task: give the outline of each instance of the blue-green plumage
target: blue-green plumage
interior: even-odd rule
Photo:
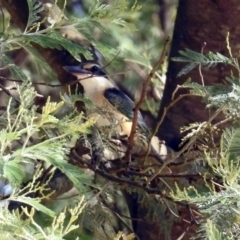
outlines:
[[[116,88],[109,88],[111,89],[107,89],[104,91],[104,95],[109,102],[120,112],[124,115],[131,120],[133,119],[134,113],[135,104],[134,103],[129,97]],[[147,127],[142,116],[140,112],[138,112],[138,117],[137,122],[138,120],[138,125],[143,129],[147,129]]]
[[[88,114],[89,117],[96,117],[98,127],[111,126],[115,126],[114,130],[116,134],[130,136],[132,128],[132,120],[133,120],[135,104],[129,97],[115,87],[115,85],[108,79],[107,75],[102,67],[96,64],[91,62],[87,63],[83,63],[78,66],[66,66],[65,69],[69,72],[78,77],[80,83],[83,87],[85,97],[90,99],[95,106],[96,107],[96,111]],[[141,138],[137,145],[140,143],[141,148],[143,148],[143,152],[146,151],[146,147],[150,139],[148,138],[149,134],[148,129],[140,112],[138,112],[137,122],[140,133],[139,137]],[[156,141],[156,146],[153,147],[153,141],[151,141],[151,153],[155,154],[159,162],[162,161],[155,149],[159,149],[159,139],[155,137]]]

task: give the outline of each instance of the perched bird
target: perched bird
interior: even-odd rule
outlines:
[[[93,117],[97,117],[97,123],[98,127],[112,126],[113,130],[112,132],[116,134],[121,136],[125,136],[129,137],[131,132],[132,126],[132,121],[134,113],[135,104],[131,99],[117,88],[114,83],[109,80],[107,75],[103,68],[97,64],[92,62],[81,63],[81,64],[77,66],[65,66],[64,68],[70,73],[74,75],[79,79],[80,83],[83,87],[84,91],[84,96],[92,101],[97,110],[93,110],[93,112],[88,112],[88,116]],[[139,131],[146,135],[148,134],[148,129],[140,112],[138,112],[138,125]],[[148,136],[144,136],[145,138],[145,142],[147,142]]]

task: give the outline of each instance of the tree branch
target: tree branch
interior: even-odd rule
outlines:
[[[151,80],[155,73],[163,63],[166,55],[167,53],[168,46],[170,42],[170,38],[168,37],[165,42],[161,55],[159,59],[149,74],[147,78],[143,84],[141,93],[140,98],[136,105],[134,109],[134,113],[132,121],[132,127],[131,132],[129,138],[129,142],[125,158],[126,158],[128,162],[130,162],[130,158],[131,152],[133,148],[134,144],[134,137],[136,132],[136,128],[138,124],[138,113],[142,104],[144,101],[146,96],[147,90],[147,88]],[[150,141],[151,143],[151,138]]]

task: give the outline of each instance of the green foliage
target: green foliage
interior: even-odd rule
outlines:
[[[123,19],[127,16],[129,16],[129,14],[133,14],[141,9],[141,6],[137,4],[136,0],[135,1],[131,7],[130,9],[128,6],[128,1],[124,0],[123,1],[115,0],[114,0],[112,4],[111,5],[107,4],[104,4],[100,2],[96,2],[89,10],[89,16],[92,20],[96,21],[95,23],[109,22],[117,24],[124,27],[132,27]],[[128,11],[124,10],[128,9]]]
[[[198,164],[196,167],[197,172],[204,176],[204,181],[195,186],[183,187],[176,185],[176,189],[171,193],[172,197],[178,201],[184,201],[196,205],[202,215],[199,232],[193,239],[229,239],[239,239],[240,235],[239,212],[239,175],[239,156],[240,151],[239,138],[239,126],[240,118],[239,114],[240,84],[240,71],[238,63],[238,59],[229,58],[219,53],[214,53],[210,52],[204,55],[187,49],[184,51],[180,51],[181,57],[172,58],[174,61],[189,63],[179,72],[178,77],[188,73],[193,69],[197,67],[201,68],[205,67],[209,68],[214,67],[218,64],[223,64],[228,65],[238,71],[235,77],[231,71],[222,84],[207,87],[204,83],[200,84],[188,80],[183,86],[183,88],[189,88],[191,95],[201,96],[207,107],[214,111],[213,116],[208,121],[201,123],[194,123],[183,129],[189,133],[185,136],[185,140],[196,143],[203,150],[198,158]],[[213,121],[219,113],[223,113],[224,119],[220,122],[213,124]],[[231,121],[231,127],[223,128],[222,132],[218,131],[218,126]],[[220,138],[220,142],[214,142],[214,137],[217,133]]]
[[[239,99],[240,93],[239,76],[233,76],[231,72],[230,76],[226,76],[225,80],[223,83],[216,86],[204,86],[204,82],[202,85],[195,82],[188,81],[182,86],[186,88],[190,88],[190,92],[194,95],[203,97],[203,101],[206,103],[208,108],[218,109],[216,108],[220,108],[227,118],[239,119],[240,115],[239,114],[240,110]],[[205,55],[187,49],[184,51],[180,51],[180,54],[185,57],[176,57],[171,60],[179,62],[190,62],[179,72],[178,76],[186,74],[198,66],[203,67],[205,66],[209,68],[214,67],[218,64],[226,64],[231,66],[237,70],[239,75],[240,71],[237,59],[225,57],[219,53],[214,53],[210,52]]]
[[[173,61],[189,63],[179,72],[177,76],[179,77],[188,73],[197,66],[202,65],[200,66],[204,66],[208,68],[214,67],[218,64],[221,63],[228,64],[232,64],[234,61],[235,60],[227,57],[226,57],[219,53],[216,53],[210,52],[205,55],[201,53],[196,52],[189,49],[185,49],[185,51],[179,51],[180,55],[184,56],[182,57],[176,57],[172,58]]]
[[[0,165],[1,181],[3,178],[14,187],[14,191],[7,201],[14,201],[27,204],[33,207],[37,210],[46,214],[53,218],[57,213],[42,204],[41,201],[50,197],[52,192],[40,198],[29,198],[29,195],[48,190],[48,181],[43,184],[39,184],[38,180],[43,173],[43,168],[33,176],[33,168],[46,164],[53,166],[61,170],[72,182],[78,191],[83,194],[86,190],[86,185],[90,184],[90,177],[86,175],[81,169],[68,163],[67,157],[71,147],[67,144],[72,137],[78,138],[90,130],[88,129],[95,123],[94,119],[85,120],[81,114],[74,110],[74,103],[69,100],[68,104],[72,104],[70,114],[65,114],[63,120],[53,115],[55,112],[64,106],[64,102],[55,103],[48,100],[43,109],[41,114],[37,114],[37,108],[34,104],[34,100],[36,96],[36,92],[28,81],[16,88],[19,95],[20,105],[16,107],[12,103],[14,99],[10,99],[5,113],[1,115],[0,123],[1,127],[0,134]],[[5,228],[4,233],[13,224],[12,221],[16,221],[15,228],[12,233],[22,239],[28,238],[29,233],[37,239],[62,239],[62,237],[75,229],[73,223],[81,213],[82,209],[85,204],[79,207],[79,211],[73,214],[68,226],[64,220],[66,216],[66,212],[62,212],[59,217],[54,220],[52,226],[44,229],[34,221],[35,213],[32,209],[30,213],[26,208],[24,212],[29,218],[27,222],[22,221],[20,225],[20,216],[14,213],[12,216],[8,211],[0,213],[2,220],[1,227]],[[30,183],[22,189],[26,179],[33,179]],[[63,225],[63,230],[59,232],[60,225]],[[8,236],[10,240],[10,231],[5,236]],[[26,228],[26,231],[19,230]],[[18,72],[22,70],[17,68]]]
[[[144,81],[161,54],[161,50],[164,42],[164,35],[161,30],[157,16],[158,10],[158,6],[154,0],[146,1],[141,0],[135,1],[123,1],[119,0],[109,1],[104,1],[104,4],[99,1],[89,1],[85,0],[83,4],[90,8],[86,17],[77,19],[70,17],[68,18],[80,23],[76,26],[82,34],[96,46],[103,56],[102,62],[107,65],[107,69],[112,78],[122,80],[117,83],[130,90],[136,100],[139,98],[139,93],[141,90],[143,80]],[[167,65],[167,58],[166,61],[156,73],[156,80],[152,84],[160,95],[159,99],[155,100],[153,105],[149,96],[143,109],[150,111],[155,115],[160,102],[161,96],[164,86],[164,82],[161,78],[166,73]],[[174,6],[171,12],[173,16],[169,21],[173,23],[175,11]],[[100,9],[105,10],[99,15]],[[69,8],[73,7],[69,3]],[[174,0],[170,4],[174,4]],[[83,26],[87,26],[86,30]]]
[[[38,222],[34,219],[35,211],[34,209],[29,210],[26,208],[22,208],[27,217],[24,221],[21,216],[18,212],[14,212],[14,213],[10,215],[7,209],[1,208],[0,211],[0,229],[2,234],[3,234],[1,238],[4,240],[8,240],[13,238],[18,240],[23,239],[49,239],[64,240],[66,235],[78,228],[77,221],[79,216],[82,212],[86,205],[84,202],[84,197],[79,202],[76,207],[68,209],[68,212],[70,216],[69,219],[66,219],[67,211],[65,208],[59,215],[54,217],[48,227],[43,227],[37,223]]]
[[[152,172],[159,171],[152,167],[142,170],[137,167],[137,177],[125,174],[122,180],[123,184],[114,183],[96,174],[94,184],[91,174],[80,167],[69,163],[69,156],[76,144],[76,140],[84,140],[97,119],[87,119],[75,109],[75,102],[82,101],[90,106],[90,102],[77,94],[61,96],[62,101],[53,102],[48,98],[40,114],[34,100],[38,95],[30,81],[34,75],[29,72],[29,64],[18,66],[12,58],[13,50],[25,49],[31,57],[42,78],[45,74],[52,78],[56,76],[39,52],[35,48],[35,43],[47,49],[67,50],[78,62],[82,53],[87,59],[91,59],[89,52],[82,46],[65,38],[62,34],[66,29],[76,29],[93,45],[101,52],[107,63],[119,54],[111,69],[114,74],[121,70],[125,73],[132,64],[137,70],[137,77],[130,73],[125,74],[126,78],[135,79],[131,84],[127,80],[126,85],[132,85],[134,89],[141,86],[160,54],[156,49],[160,49],[163,41],[159,41],[159,26],[155,24],[143,24],[142,19],[155,18],[150,14],[155,6],[152,1],[141,8],[137,1],[115,0],[109,3],[91,2],[88,13],[84,17],[64,16],[65,3],[61,12],[50,14],[45,20],[40,17],[46,9],[37,1],[28,0],[29,10],[27,25],[22,33],[13,30],[11,34],[6,30],[2,33],[0,53],[4,68],[10,69],[11,78],[23,80],[22,86],[17,86],[16,94],[18,98],[9,98],[0,120],[0,178],[13,186],[14,191],[6,200],[29,205],[33,209],[26,208],[22,210],[26,218],[22,218],[17,211],[12,213],[1,207],[0,214],[1,231],[8,240],[14,236],[18,239],[44,239],[75,239],[79,236],[98,239],[133,239],[134,235],[117,232],[121,221],[121,229],[128,227],[127,231],[131,232],[132,227],[128,218],[129,213],[121,190],[126,191],[138,200],[139,208],[148,209],[146,219],[158,224],[167,239],[171,239],[172,226],[179,217],[178,204],[182,207],[187,203],[195,206],[200,212],[200,228],[197,237],[204,237],[208,239],[238,239],[240,230],[239,222],[239,134],[239,98],[240,94],[239,67],[236,59],[226,57],[219,53],[210,52],[206,54],[198,53],[190,50],[180,51],[181,56],[172,60],[187,63],[178,76],[182,76],[197,67],[213,68],[218,64],[227,64],[239,71],[237,76],[229,75],[221,86],[207,86],[187,81],[183,87],[190,89],[193,95],[202,96],[208,108],[224,113],[225,120],[234,120],[234,127],[222,131],[220,144],[211,142],[218,126],[212,123],[212,119],[203,123],[194,123],[182,129],[187,133],[184,139],[190,148],[195,143],[200,149],[200,153],[192,157],[188,155],[189,148],[185,149],[187,161],[180,164],[189,166],[183,175],[198,173],[196,184],[190,184],[189,178],[177,181],[159,176],[153,184],[146,184],[146,180]],[[49,205],[44,203],[56,193],[49,190],[49,184],[57,168],[71,181],[76,191],[76,196],[61,197]],[[156,72],[152,86],[162,90],[164,82],[160,79],[166,68],[167,62]],[[155,115],[159,103],[151,99],[142,106]],[[151,191],[156,183],[155,191],[162,191],[158,194],[149,194],[142,190],[146,185]],[[123,217],[116,210],[120,201],[124,202]],[[110,175],[112,179],[117,179],[119,172]],[[135,186],[128,186],[124,181],[134,182]],[[49,177],[40,182],[38,181],[47,173]],[[135,35],[138,28],[143,34]],[[123,60],[130,64],[122,65]],[[88,147],[88,140],[83,143]],[[129,36],[123,39],[123,34]],[[138,177],[145,173],[145,177]],[[121,83],[125,80],[122,76]],[[107,138],[102,142],[108,142]],[[48,221],[44,220],[47,215]],[[44,194],[38,196],[39,192]]]
[[[131,84],[126,80],[126,85],[132,85],[134,89],[142,85],[153,64],[160,54],[156,49],[161,48],[159,26],[152,24],[143,24],[142,19],[155,18],[150,14],[155,6],[152,1],[147,5],[142,0],[143,8],[135,1],[115,0],[109,3],[91,2],[88,13],[84,17],[64,16],[65,2],[63,9],[56,15],[49,13],[49,18],[41,19],[41,15],[46,9],[37,1],[28,0],[29,10],[27,25],[22,33],[13,30],[10,35],[7,28],[2,34],[0,41],[1,48],[0,53],[3,66],[11,71],[11,78],[23,80],[22,86],[16,86],[18,98],[9,98],[0,120],[0,178],[13,186],[14,191],[6,200],[29,205],[33,209],[23,208],[25,219],[16,211],[12,213],[0,207],[0,228],[6,239],[47,239],[75,239],[79,236],[83,239],[93,239],[128,239],[135,237],[118,231],[120,221],[122,229],[127,226],[130,233],[132,228],[129,218],[129,212],[121,190],[126,191],[138,200],[139,208],[147,209],[146,220],[157,222],[167,239],[171,239],[172,226],[179,217],[178,204],[182,207],[186,204],[194,205],[201,214],[199,231],[195,238],[216,239],[238,239],[240,234],[239,207],[239,151],[239,140],[240,136],[239,123],[240,71],[237,59],[212,52],[205,54],[195,52],[188,49],[179,52],[181,56],[171,59],[187,64],[177,76],[182,76],[197,67],[213,68],[218,64],[230,65],[238,71],[238,75],[229,74],[221,86],[206,86],[188,81],[182,86],[189,89],[193,95],[201,96],[207,107],[216,111],[216,115],[221,112],[225,115],[224,121],[234,120],[234,125],[219,133],[217,124],[211,122],[214,118],[202,123],[194,123],[184,128],[186,148],[183,155],[188,160],[180,164],[188,166],[182,174],[197,174],[196,183],[190,184],[188,176],[177,181],[159,176],[153,184],[146,184],[146,180],[152,172],[159,171],[152,167],[142,170],[137,167],[137,177],[125,174],[121,184],[114,183],[96,174],[93,185],[92,175],[80,167],[69,163],[69,156],[76,144],[76,140],[84,140],[97,119],[87,119],[75,109],[75,102],[82,101],[90,107],[92,103],[78,94],[61,96],[62,101],[53,102],[48,98],[40,114],[34,101],[38,95],[31,82],[33,75],[29,73],[29,64],[20,67],[12,58],[13,50],[25,49],[31,57],[41,76],[48,75],[51,79],[55,76],[51,69],[39,52],[35,49],[34,43],[49,49],[66,50],[79,62],[81,54],[91,60],[91,54],[82,46],[67,39],[61,34],[67,29],[76,29],[93,45],[101,52],[107,63],[117,56],[111,69],[114,74],[121,70],[125,73],[129,66],[136,67],[138,76],[126,72],[126,78],[135,79]],[[76,196],[60,198],[48,205],[44,203],[56,193],[49,190],[49,184],[57,168],[71,181],[76,191]],[[166,68],[167,62],[156,72],[152,86],[162,90],[164,82],[160,79]],[[144,104],[143,108],[155,115],[159,103],[151,99]],[[190,148],[195,144],[201,150],[194,156],[189,157]],[[116,211],[118,202],[124,202],[123,212],[122,216]],[[151,190],[162,191],[158,194],[149,194],[143,190],[145,186]],[[216,131],[220,136],[220,143],[214,143],[212,139]],[[112,179],[117,179],[119,172],[110,175]],[[128,186],[124,181],[134,182],[135,186]],[[47,173],[49,177],[43,181],[38,181]],[[105,145],[111,145],[106,137],[103,141]],[[135,35],[137,28],[143,34]],[[129,38],[122,38],[124,33]],[[123,61],[131,64],[122,65]],[[88,140],[83,143],[88,147]],[[45,193],[38,197],[38,192]],[[122,76],[121,83],[125,80]],[[158,188],[152,188],[156,184]],[[47,215],[48,221],[44,220]]]
[[[207,220],[207,222],[205,226],[206,228],[207,236],[209,240],[219,240],[223,239],[222,236],[222,235],[216,227],[212,222],[211,220]],[[229,235],[228,237],[230,237]]]
[[[87,59],[90,59],[91,57],[90,53],[85,49],[81,46],[73,43],[62,36],[59,32],[53,30],[51,31],[50,31],[44,35],[40,35],[36,34],[23,36],[23,40],[25,44],[28,43],[34,42],[39,44],[40,45],[45,48],[59,49],[65,48],[68,52],[72,54],[72,55],[76,60],[80,61],[79,53],[80,55],[80,53],[84,54]]]
[[[111,23],[127,27],[132,25],[123,19],[129,14],[137,12],[140,8],[136,1],[129,10],[128,6],[128,2],[126,1],[115,0],[113,4],[110,5],[101,3],[93,4],[87,17],[81,18],[69,17],[69,20],[63,19],[59,21],[53,21],[49,27],[43,29],[39,29],[42,22],[39,22],[40,16],[44,9],[43,5],[38,0],[28,0],[29,12],[28,21],[25,30],[21,33],[14,33],[9,35],[6,28],[0,40],[1,48],[2,61],[10,66],[11,71],[19,72],[17,66],[13,68],[13,63],[9,61],[7,54],[10,50],[23,48],[33,56],[38,70],[42,73],[43,69],[49,76],[53,77],[54,75],[46,62],[40,54],[32,47],[32,43],[36,43],[45,48],[60,49],[65,48],[76,60],[80,61],[79,53],[83,54],[87,59],[91,59],[90,53],[80,45],[73,42],[62,36],[58,31],[74,27],[88,39],[93,45],[97,45],[101,49],[101,43],[95,41],[93,37],[91,37],[91,30],[97,26],[103,31],[108,31],[108,27],[106,27],[106,23]],[[105,55],[107,59],[111,59],[117,52],[112,50],[111,56],[108,50],[102,48],[102,54]],[[17,76],[23,80],[27,78],[16,73],[13,77]],[[129,11],[125,11],[128,7]]]
[[[239,149],[240,129],[238,128],[228,128],[226,129],[225,129],[222,135],[221,142],[221,148],[224,154],[229,154],[232,156],[237,156],[240,154]]]
[[[22,163],[33,163],[38,159],[54,165],[59,168],[68,175],[71,180],[80,188],[79,182],[84,179],[84,177],[79,169],[69,164],[66,159],[66,156],[69,152],[69,148],[67,144],[69,137],[78,137],[82,134],[88,131],[89,127],[95,123],[94,119],[90,119],[86,122],[83,122],[83,116],[78,114],[75,116],[71,113],[71,119],[66,115],[64,120],[59,119],[52,114],[63,105],[63,102],[57,103],[52,103],[48,101],[45,106],[41,115],[36,114],[37,108],[32,104],[36,93],[29,83],[19,87],[19,94],[21,102],[17,112],[10,107],[10,101],[8,109],[4,117],[1,118],[1,125],[7,126],[0,131],[1,141],[0,139],[1,154],[3,161],[1,171],[6,179],[7,178],[10,183],[20,185],[24,178]],[[12,152],[8,152],[14,142],[23,138],[25,138],[20,149],[16,149]],[[38,137],[34,144],[31,143],[31,139],[34,135],[38,135]],[[58,134],[54,133],[58,128]],[[65,120],[68,118],[67,123]]]
[[[98,203],[91,212],[93,217],[100,216],[91,222],[91,230],[95,235],[110,236],[114,239],[133,239],[134,235],[116,231],[111,224],[111,211],[105,207],[99,199],[101,194],[104,195],[104,191],[92,183],[92,176],[86,173],[83,169],[68,162],[72,147],[76,144],[76,139],[85,139],[87,133],[91,133],[91,128],[95,122],[94,118],[87,119],[75,109],[75,102],[80,101],[91,105],[88,100],[78,95],[62,96],[62,101],[52,102],[49,96],[41,112],[35,102],[38,97],[42,97],[33,86],[32,81],[37,75],[32,67],[34,65],[43,79],[56,78],[55,74],[40,53],[35,49],[35,43],[47,49],[67,50],[76,60],[80,61],[80,52],[88,59],[92,58],[89,52],[82,46],[67,39],[59,32],[74,27],[90,41],[93,45],[98,46],[103,55],[109,60],[117,53],[116,49],[96,40],[91,36],[92,30],[96,27],[105,32],[111,32],[107,24],[115,25],[133,30],[133,24],[126,21],[127,17],[137,12],[140,8],[136,1],[129,7],[128,1],[115,0],[113,4],[95,4],[90,8],[89,15],[83,18],[63,17],[58,21],[49,12],[49,17],[45,19],[40,18],[46,9],[38,0],[28,0],[29,14],[25,29],[21,33],[10,25],[1,33],[0,44],[0,53],[3,69],[9,69],[11,74],[10,79],[18,79],[19,85],[13,84],[15,91],[14,97],[7,96],[5,105],[6,109],[1,113],[0,124],[0,188],[1,199],[0,218],[1,232],[5,237],[1,239],[55,239],[75,239],[79,236],[83,237],[89,235],[84,233],[85,224],[81,225],[80,221],[87,222],[86,214],[91,208],[92,198]],[[49,189],[56,169],[60,170],[72,183],[76,192],[76,197],[69,200],[56,199],[57,205],[46,204],[53,196],[57,190],[62,188],[62,183],[53,190]],[[13,54],[24,49],[27,53],[26,62],[22,63],[14,62]],[[30,207],[22,208],[17,211],[11,212],[1,206],[13,201],[17,204]],[[13,192],[6,199],[2,190],[2,183],[8,184],[13,188]],[[107,185],[107,198],[112,200],[111,194],[116,190]],[[102,227],[107,221],[109,226],[109,234],[105,234],[106,229]],[[103,192],[92,197],[94,188]],[[88,208],[85,213],[83,208]],[[102,218],[101,222],[96,221]]]
[[[36,0],[27,0],[28,5],[29,9],[28,21],[27,22],[26,27],[24,32],[26,32],[35,27],[39,27],[39,23],[38,21],[40,18],[39,14],[44,10],[42,3]]]
[[[43,82],[56,77],[42,56],[35,48],[36,44],[44,48],[60,50],[67,50],[78,62],[82,53],[88,60],[92,57],[86,49],[64,37],[64,30],[73,28],[78,30],[85,38],[101,52],[107,62],[111,60],[119,53],[111,72],[115,73],[121,69],[125,72],[128,67],[127,63],[123,68],[123,58],[128,63],[133,63],[135,67],[139,64],[144,76],[125,75],[130,79],[135,78],[134,88],[140,87],[161,53],[155,49],[161,49],[162,44],[160,40],[159,26],[152,21],[157,17],[150,14],[154,9],[156,15],[156,3],[152,0],[145,4],[146,1],[140,1],[145,5],[141,10],[136,1],[113,0],[109,4],[91,1],[88,15],[78,18],[71,15],[66,18],[64,13],[66,2],[60,12],[54,13],[54,6],[50,11],[48,16],[42,20],[41,15],[47,10],[36,0],[28,0],[29,10],[27,25],[22,33],[14,28],[5,30],[0,41],[1,48],[0,53],[4,68],[11,70],[11,78],[23,81],[18,85],[14,85],[17,97],[7,97],[6,109],[1,116],[0,145],[1,149],[0,166],[1,179],[13,187],[13,193],[6,199],[1,198],[1,204],[10,201],[26,204],[33,208],[23,208],[23,217],[16,211],[11,213],[8,211],[0,213],[1,231],[7,239],[15,238],[20,239],[75,239],[79,236],[83,239],[116,239],[134,239],[133,234],[126,234],[132,231],[127,204],[121,191],[129,190],[133,194],[140,196],[139,188],[111,182],[95,173],[93,185],[92,173],[99,168],[85,170],[86,166],[79,166],[78,158],[74,159],[76,165],[68,162],[73,149],[76,145],[76,141],[86,140],[83,145],[90,149],[86,134],[90,133],[96,119],[87,119],[75,109],[75,102],[82,101],[86,104],[91,105],[88,100],[78,95],[64,94],[61,101],[55,102],[56,92],[59,98],[59,88],[54,93],[50,92],[50,85],[29,83],[41,77]],[[141,206],[150,208],[147,216],[149,221],[159,222],[159,226],[169,239],[172,225],[176,219],[178,209],[173,201],[162,199],[158,196],[146,194],[138,200]],[[54,199],[55,192],[49,188],[57,168],[74,184],[75,196],[64,196]],[[164,82],[161,78],[161,74],[166,70],[167,62],[156,73],[152,84],[162,90]],[[46,96],[52,94],[47,100],[40,112],[34,101],[42,95]],[[22,51],[23,48],[28,54],[21,63],[14,60],[14,51]],[[158,107],[159,101],[150,101],[145,104],[145,108],[155,114]],[[159,188],[164,192],[175,187],[170,181],[163,181]],[[142,187],[146,185],[145,178],[138,177],[132,182]],[[111,177],[116,180],[118,173],[112,173]],[[122,181],[132,181],[124,175]],[[142,34],[135,34],[137,29],[141,30]],[[120,209],[124,214],[119,213],[114,209]],[[67,179],[60,183],[60,189]],[[37,75],[32,65],[39,71]],[[51,198],[55,200],[49,204]],[[116,206],[123,202],[123,206]]]
[[[8,66],[12,76],[16,79],[20,79],[24,81],[27,81],[28,79],[27,77],[19,67],[13,63],[12,62],[5,54],[2,54],[2,60],[5,65],[9,65]]]

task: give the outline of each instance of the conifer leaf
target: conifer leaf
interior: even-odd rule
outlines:
[[[4,152],[6,147],[8,147],[12,141],[13,142],[15,140],[19,140],[21,136],[22,135],[18,132],[10,132],[5,129],[2,129],[0,132],[0,140],[1,154],[3,155]]]
[[[111,34],[110,33],[109,29],[108,29],[102,25],[102,24],[95,20],[88,17],[86,17],[87,19],[87,23],[86,27],[88,25],[90,28],[95,26],[96,27],[100,30],[106,33],[107,33]]]
[[[126,61],[133,62],[145,67],[149,68],[151,66],[150,63],[149,59],[145,56],[141,54],[141,55],[136,52],[135,52],[128,50],[123,50],[122,52],[121,50],[121,55],[124,59]]]
[[[177,75],[177,77],[179,77],[183,75],[186,75],[187,74],[195,68],[198,64],[199,63],[193,63],[195,62],[191,63],[190,63],[186,65],[186,66],[181,69],[181,70]]]
[[[96,43],[96,47],[103,55],[106,59],[106,60],[111,61],[114,57],[118,55],[119,51],[116,50],[118,49],[114,49],[109,46],[105,44],[99,43],[100,42]]]
[[[64,48],[71,53],[71,54],[76,60],[81,61],[79,54],[82,53],[87,59],[91,59],[92,56],[91,55],[88,51],[78,44],[74,43],[71,41],[63,37],[59,32],[55,31],[51,31],[49,34],[49,36],[53,39]]]
[[[56,41],[48,35],[44,34],[40,35],[36,34],[34,35],[24,35],[23,37],[23,41],[25,41],[29,43],[34,42],[40,45],[45,48],[58,49],[58,50],[62,49],[61,43],[60,45],[58,41]]]
[[[207,220],[207,221],[205,225],[206,229],[206,232],[209,240],[223,240],[221,232],[217,228],[214,224],[212,220],[208,219]]]
[[[44,213],[53,218],[56,214],[56,213],[43,205],[38,201],[35,199],[29,197],[21,196],[17,196],[16,198],[12,199],[12,200],[20,202],[27,204]]]
[[[80,55],[78,54],[82,53],[87,59],[91,59],[91,54],[85,49],[81,46],[63,37],[59,32],[52,30],[47,33],[48,34],[42,35],[37,35],[39,34],[33,35],[26,35],[22,37],[28,42],[34,42],[40,45],[45,48],[58,49],[60,50],[64,48],[65,49],[77,60],[80,61]]]
[[[56,76],[56,75],[46,62],[45,60],[39,52],[33,47],[30,44],[26,43],[27,44],[22,44],[23,48],[25,49],[34,56],[35,64],[36,67],[39,72],[43,71],[42,70],[46,71],[46,73],[50,76],[48,77],[55,78]]]
[[[126,22],[124,18],[129,15],[129,12],[125,10],[130,8],[129,7],[129,2],[126,0],[115,0],[110,4],[106,4],[99,2],[94,3],[92,6],[89,10],[89,14],[90,18],[97,21],[102,23],[107,22],[113,23],[124,27],[128,27],[129,29],[134,30],[134,26],[127,22]],[[137,1],[135,1],[132,6],[130,10],[130,12],[131,13],[138,12],[141,8],[141,6],[137,4]]]
[[[234,154],[239,156],[240,154],[240,129],[238,128],[229,128],[225,129],[221,137],[221,149],[226,153]]]
[[[64,173],[68,176],[75,186],[79,191],[83,191],[83,185],[81,184],[85,184],[89,183],[89,177],[86,177],[82,170],[77,167],[72,165],[67,162],[66,155],[68,154],[69,150],[70,149],[65,148],[64,145],[64,141],[57,141],[53,139],[52,140],[48,140],[32,146],[28,147],[27,147],[23,150],[18,150],[12,154],[18,156],[21,154],[22,159],[23,158],[28,158],[34,160],[38,159],[44,161],[53,165],[58,168]]]
[[[15,79],[19,79],[23,81],[28,81],[28,80],[27,76],[23,73],[22,69],[13,63],[7,55],[3,54],[2,57],[2,61],[7,65],[8,65],[10,71],[13,78]]]
[[[14,185],[20,185],[25,177],[25,172],[24,174],[23,168],[18,160],[10,160],[12,161],[7,161],[4,165],[3,172],[4,172],[3,176],[7,179],[8,179],[9,182]]]
[[[210,52],[205,55],[204,55],[201,53],[196,52],[186,48],[185,51],[179,51],[180,57],[174,57],[171,59],[172,61],[181,62],[185,62],[189,63],[179,72],[177,76],[179,77],[188,73],[197,66],[201,64],[203,66],[208,67],[206,68],[214,67],[218,64],[220,63],[229,64],[233,64],[234,60],[230,58],[228,58],[219,53],[216,53]]]
[[[92,185],[91,180],[92,179],[88,176],[86,176],[82,169],[70,164],[65,160],[66,161],[56,161],[56,160],[52,158],[51,161],[52,164],[60,169],[72,182],[75,187],[78,191],[81,194],[85,192],[86,187],[83,186],[85,185]]]
[[[40,1],[34,0],[27,0],[29,11],[28,19],[26,28],[25,28],[26,30],[25,31],[29,28],[33,26],[40,18],[39,12],[40,14],[44,9],[44,7]]]

